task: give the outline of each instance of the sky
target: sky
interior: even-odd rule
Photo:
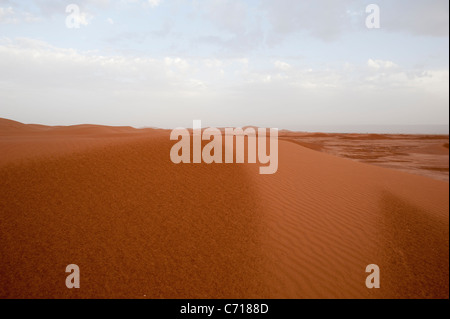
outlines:
[[[296,130],[320,130],[353,131],[386,130],[390,127],[438,127],[448,134],[449,100],[449,0],[127,0],[42,0],[28,1],[0,0],[0,116],[26,123],[36,123],[50,125],[95,124],[169,128],[192,127],[193,120],[201,120],[204,126],[221,127],[236,127],[250,125]],[[368,28],[365,21],[372,12],[365,12],[368,4],[377,4],[380,15],[380,28]]]

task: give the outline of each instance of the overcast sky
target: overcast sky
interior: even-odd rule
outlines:
[[[448,125],[449,107],[449,0],[102,0],[42,0],[28,1],[0,0],[0,116],[22,122],[57,125],[88,123],[172,128],[182,126],[191,128],[193,119],[201,119],[204,126],[239,126],[252,125],[300,130],[315,125],[323,127],[385,125]],[[366,5],[374,3],[380,7],[381,29],[366,28]],[[73,3],[80,7],[80,28],[67,28],[66,6]]]

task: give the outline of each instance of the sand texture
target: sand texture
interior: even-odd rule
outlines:
[[[64,127],[31,126],[0,118],[0,298],[449,298],[449,183],[441,176],[426,176],[397,169],[395,165],[381,167],[349,158],[350,151],[330,152],[330,141],[318,143],[319,137],[283,136],[279,143],[279,169],[275,175],[259,175],[259,164],[172,164],[169,155],[173,142],[169,140],[170,131],[87,125]],[[448,177],[448,145],[439,150],[434,142],[419,148],[428,163],[422,165],[418,156],[411,167],[428,167],[428,171],[446,171],[441,161],[433,162],[430,155],[447,156]],[[365,267],[370,264],[378,264],[381,271],[381,288],[369,290],[365,285]],[[81,289],[68,289],[65,285],[65,266],[77,263],[81,272]],[[376,138],[378,147],[397,147],[401,139],[387,136],[385,140]],[[354,136],[358,143],[373,151],[362,137]],[[384,162],[400,159],[392,151]],[[403,151],[412,145],[409,136]],[[359,156],[364,156],[364,147],[358,147]]]

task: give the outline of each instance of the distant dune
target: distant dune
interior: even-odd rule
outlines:
[[[245,164],[172,164],[169,155],[173,142],[169,140],[169,131],[88,125],[68,127],[50,127],[0,120],[0,298],[449,298],[449,182],[356,161],[323,152],[316,140],[303,139],[288,131],[279,142],[279,169],[275,175],[258,175],[259,165]],[[368,290],[365,285],[365,267],[375,263],[381,268],[381,289]],[[69,290],[65,286],[65,266],[77,263],[81,272],[81,288]],[[329,138],[328,134],[314,134],[311,138]],[[380,140],[379,136],[369,136],[368,140]],[[379,143],[391,140],[386,135]]]

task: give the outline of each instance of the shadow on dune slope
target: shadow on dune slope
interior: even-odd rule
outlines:
[[[384,192],[381,201],[382,214],[384,222],[383,227],[384,231],[383,235],[385,258],[384,264],[380,264],[383,289],[385,297],[418,298],[448,298],[449,294],[449,227],[448,220],[443,220],[389,192]]]

